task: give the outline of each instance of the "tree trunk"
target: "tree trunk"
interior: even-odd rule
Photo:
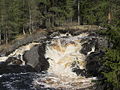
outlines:
[[[0,45],[2,42],[2,31],[3,33],[3,43],[5,43],[5,23],[6,19],[5,21],[6,17],[6,14],[7,16],[6,11],[5,0],[1,0],[1,3],[0,4],[2,8],[0,13],[1,15],[1,21],[0,34]]]
[[[55,18],[56,17],[52,16],[52,21],[51,26],[54,27],[55,25]]]
[[[30,6],[29,4],[29,32],[31,35],[32,31],[32,18]]]
[[[6,29],[5,34],[5,43],[8,44],[8,31]]]
[[[109,10],[108,13],[108,24],[111,24],[112,18],[112,6],[113,8],[112,3],[110,0],[108,10]]]
[[[78,0],[78,25],[80,25],[80,3],[79,2],[81,1]]]
[[[112,14],[109,10],[108,17],[108,24],[110,24],[112,20]]]
[[[22,32],[23,30],[23,35],[25,35],[26,34],[24,29],[24,25],[23,28]]]
[[[2,43],[2,37],[1,39],[2,33],[0,28],[0,46]]]
[[[3,15],[1,15],[1,22],[0,33],[0,44],[2,44],[2,35],[3,23]]]
[[[71,16],[70,21],[72,25],[73,21],[72,17]]]

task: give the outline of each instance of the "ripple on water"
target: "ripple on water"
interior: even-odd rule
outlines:
[[[35,80],[34,80],[33,84],[36,86],[39,86],[37,85],[42,86],[44,87],[42,88],[55,88],[57,90],[62,89],[63,90],[67,90],[65,89],[70,90],[75,90],[84,88],[88,88],[94,85],[94,84],[96,84],[91,81],[95,79],[93,78],[87,78],[79,76],[75,78],[76,77],[72,78],[70,76],[70,78],[65,76],[64,78],[64,76],[60,77],[56,75],[52,74],[47,74],[45,77],[39,78]]]

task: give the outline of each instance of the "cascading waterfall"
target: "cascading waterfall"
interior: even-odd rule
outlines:
[[[85,70],[86,68],[86,63],[85,58],[86,60],[86,55],[82,54],[80,51],[82,48],[82,44],[85,42],[81,42],[82,39],[88,37],[88,35],[87,33],[83,33],[77,36],[67,36],[62,38],[60,35],[60,39],[57,35],[57,38],[52,39],[49,44],[46,45],[46,49],[45,58],[48,58],[48,63],[49,61],[50,66],[47,71],[49,73],[43,78],[39,78],[41,79],[36,80],[35,84],[44,85],[46,87],[60,89],[74,89],[74,90],[82,88],[86,88],[91,86],[95,84],[90,81],[96,79],[94,78],[87,78],[83,76],[79,75],[77,75],[74,71],[73,73],[74,68],[82,70]],[[95,48],[93,47],[91,51],[88,53],[94,52]]]
[[[91,51],[87,52],[87,54],[86,55],[82,53],[81,52],[82,47],[83,49],[83,44],[88,42],[84,39],[89,38],[89,33],[85,32],[87,33],[82,33],[79,35],[73,36],[69,34],[62,34],[59,36],[52,37],[52,39],[48,41],[46,41],[45,52],[44,58],[48,60],[49,64],[49,69],[48,67],[47,73],[41,74],[43,73],[40,73],[36,74],[40,77],[34,79],[32,82],[33,87],[36,88],[36,86],[40,86],[40,88],[53,88],[57,90],[59,89],[66,90],[74,90],[78,89],[87,88],[92,86],[96,83],[91,82],[92,80],[96,80],[96,78],[92,77],[85,77],[85,75],[81,75],[81,73],[77,74],[77,72],[86,70],[86,66],[87,62],[86,59],[89,54],[95,51],[95,46],[92,46],[92,47]],[[36,45],[38,45],[41,43],[36,43],[32,42],[34,43],[29,43],[28,45],[22,46],[17,49],[13,52],[7,56],[3,57],[0,57],[0,62],[4,62],[10,57],[14,57],[22,61],[22,65],[24,65],[26,64],[24,60],[23,61],[23,56],[25,52],[30,50],[30,49]],[[23,75],[25,74],[18,74],[15,76]],[[75,70],[79,70],[80,71],[75,71]],[[37,90],[35,89],[30,89],[33,90]],[[31,76],[30,74],[29,79]],[[12,85],[11,88],[13,88]],[[2,77],[1,75],[0,78]],[[39,51],[41,51],[40,49]],[[26,74],[27,76],[27,73]]]
[[[81,40],[69,40],[68,38],[68,42],[66,39],[60,39],[62,38],[51,41],[51,44],[47,45],[46,48],[46,53],[45,57],[50,59],[48,59],[48,60],[50,64],[50,68],[48,69],[48,73],[49,72],[62,76],[69,76],[70,74],[70,77],[76,77],[76,74],[72,72],[72,64],[76,63],[79,67],[81,69],[85,69],[85,63],[86,65],[85,59],[85,55],[81,54],[80,51],[82,47],[80,41]]]

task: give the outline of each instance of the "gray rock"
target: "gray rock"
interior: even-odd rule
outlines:
[[[39,72],[40,71],[42,71],[47,70],[47,69],[49,65],[47,61],[44,56],[45,48],[42,48],[46,46],[41,45],[43,46],[38,45],[36,46],[35,46],[32,48],[30,48],[32,49],[26,52],[25,53],[23,56],[23,58],[26,62],[26,64],[32,66],[34,69],[35,67],[35,70]]]
[[[32,42],[41,42],[47,38],[47,34],[49,33],[45,32],[36,32],[38,33],[34,34],[28,36],[24,38],[19,40],[15,40],[13,41],[11,46],[6,49],[1,50],[0,52],[0,56],[4,56],[2,55],[7,56],[8,55],[15,50],[21,46],[25,45]]]
[[[34,69],[39,62],[39,56],[38,51],[39,45],[37,46],[32,47],[34,48],[30,48],[32,49],[24,53],[26,54],[23,55],[23,59],[27,62],[25,63],[33,67]]]
[[[6,64],[10,64],[17,65],[22,65],[23,61],[22,63],[22,60],[18,59],[15,57],[10,57],[6,60]]]

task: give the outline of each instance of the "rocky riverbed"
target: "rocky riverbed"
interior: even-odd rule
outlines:
[[[102,48],[108,47],[108,42],[106,38],[96,33],[96,31],[81,31],[78,30],[74,31],[64,31],[48,32],[43,34],[39,33],[37,33],[14,43],[8,50],[3,50],[0,54],[1,54],[0,61],[0,83],[1,81],[0,87],[4,90],[23,90],[21,89],[28,90],[47,90],[48,88],[52,90],[79,90],[89,88],[87,89],[93,90],[95,89],[93,80],[98,80],[100,66],[99,59],[97,59],[103,55],[104,55],[104,51]],[[24,82],[23,84],[21,83]]]

